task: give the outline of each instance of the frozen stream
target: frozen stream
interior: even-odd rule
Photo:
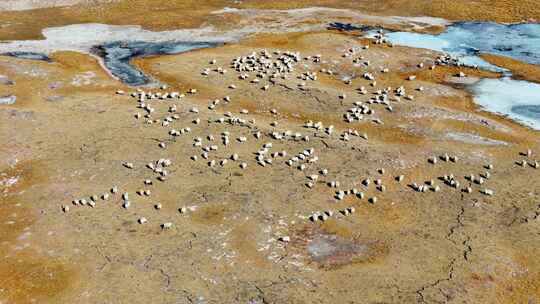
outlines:
[[[406,32],[391,32],[385,34],[389,41],[397,45],[428,49],[448,53],[459,58],[462,63],[469,65],[475,65],[483,69],[501,72],[506,71],[481,59],[478,54],[487,53],[510,57],[531,64],[540,65],[540,24],[511,24],[507,25],[489,22],[462,22],[450,25],[445,32],[435,35]],[[524,81],[511,80],[508,76],[498,79],[484,79],[469,87],[474,94],[474,101],[486,110],[504,115],[540,131],[540,85]]]
[[[215,46],[217,43],[209,43],[201,42],[197,43],[183,42],[150,42],[137,41],[133,42],[113,42],[91,48],[93,53],[103,58],[104,64],[109,72],[125,83],[134,86],[143,85],[149,83],[150,79],[130,63],[130,60],[135,57],[154,55],[176,54],[196,49]]]

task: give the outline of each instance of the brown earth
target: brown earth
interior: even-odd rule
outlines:
[[[192,1],[134,0],[120,0],[112,3],[99,3],[89,6],[75,6],[43,8],[25,11],[0,11],[0,18],[5,26],[0,28],[0,40],[11,40],[36,39],[41,38],[41,29],[51,27],[82,23],[99,23],[123,25],[140,25],[147,29],[160,31],[181,28],[195,28],[205,24],[219,25],[233,20],[225,20],[218,16],[209,15],[210,12],[227,7],[239,8],[278,9],[287,9],[311,7],[317,6],[358,10],[364,13],[375,14],[386,16],[426,16],[439,17],[454,21],[477,20],[488,20],[500,22],[521,22],[525,20],[540,20],[540,5],[534,0],[508,0],[500,1],[482,0],[478,1],[460,0],[451,1],[445,0],[425,0],[417,1],[395,0],[370,1],[366,0],[346,1],[327,0],[307,1],[287,1],[283,0],[271,1],[243,1],[239,3],[223,0]]]
[[[173,139],[167,133],[170,128],[133,118],[136,112],[144,113],[133,98],[113,94],[118,89],[134,91],[110,78],[93,58],[72,52],[54,53],[52,63],[0,57],[0,72],[15,83],[0,86],[0,95],[16,94],[16,104],[0,106],[0,140],[7,144],[0,149],[0,241],[0,303],[124,303],[448,303],[534,303],[539,301],[538,229],[540,170],[514,165],[528,147],[535,151],[530,161],[538,159],[539,133],[504,118],[479,110],[453,76],[461,70],[471,78],[500,76],[471,69],[439,67],[433,71],[415,68],[420,61],[429,66],[437,54],[429,51],[371,44],[361,55],[371,62],[370,67],[353,67],[350,59],[341,56],[346,49],[371,43],[343,33],[316,32],[310,33],[259,35],[238,43],[176,55],[134,59],[134,64],[173,91],[196,88],[199,93],[177,100],[149,101],[156,110],[152,119],[164,119],[169,106],[176,103],[180,117],[171,124],[175,129],[191,126],[192,132]],[[238,80],[238,74],[227,66],[231,59],[264,49],[298,50],[303,56],[321,53],[326,63],[315,64],[303,60],[294,73],[332,68],[337,75],[319,74],[318,80],[307,82],[305,90],[299,90],[294,75],[263,92],[264,79],[257,85]],[[367,101],[377,89],[402,86],[416,98],[393,103],[393,112],[386,111],[382,105],[370,105],[383,125],[374,124],[369,119],[349,125],[340,118],[354,101]],[[481,195],[478,184],[470,195],[445,185],[437,177],[453,173],[463,186],[469,185],[463,175],[482,173],[487,162],[495,165],[485,186],[496,191],[494,196]],[[220,145],[210,157],[220,161],[236,152],[249,166],[241,171],[236,162],[210,168],[192,143],[194,136],[204,138],[204,145]],[[78,23],[78,15],[69,8],[62,11],[72,17],[53,19],[59,8],[14,14],[39,14],[42,20],[23,28],[20,35],[30,37],[48,21]],[[131,208],[121,209],[120,193],[98,201],[95,208],[72,205],[70,201],[108,192],[113,185],[130,194]],[[283,161],[311,146],[320,160],[303,172],[285,165]],[[270,140],[273,151],[287,150],[287,158],[275,158],[272,165],[257,166],[253,153]],[[145,165],[160,158],[173,160],[167,180],[161,183]],[[311,142],[272,140],[267,134],[273,130],[309,133]],[[210,122],[227,112],[256,121],[248,127]],[[447,139],[447,134],[468,134],[505,143],[491,145]],[[309,119],[336,126],[332,137],[301,126]],[[415,182],[421,184],[433,178],[442,191],[417,193],[406,185]],[[371,71],[377,78],[376,88],[359,76],[349,85],[342,83],[341,76],[361,73]],[[212,57],[229,72],[206,77],[200,74]],[[333,198],[335,191],[355,188],[366,193],[363,200],[350,196],[339,202]],[[459,156],[459,161],[429,165],[426,158],[446,153]],[[339,140],[340,133],[350,128],[369,134],[369,141],[352,136],[349,142]],[[333,209],[335,216],[325,223],[308,221],[307,215]],[[328,178],[321,176],[313,189],[306,188],[307,176],[323,168],[329,168]],[[138,6],[119,22],[151,24],[157,20],[142,21]],[[366,177],[383,180],[385,193],[359,183]],[[494,3],[491,11],[472,10],[474,14],[492,15],[511,1]],[[208,110],[210,101],[230,94],[232,101]],[[231,144],[226,147],[220,144],[220,132],[231,132]],[[114,16],[113,7],[100,19],[90,14],[87,20],[106,21]],[[337,212],[353,205],[357,211],[346,218]],[[179,21],[174,27],[197,22],[197,10],[191,19]],[[384,11],[392,15],[399,2],[390,2]],[[333,179],[341,182],[341,188],[329,188],[325,184]],[[151,189],[151,197],[136,195],[138,189]],[[422,2],[410,3],[411,11],[423,9]],[[258,141],[251,135],[255,129],[266,134]],[[371,94],[359,95],[355,89],[363,85]],[[177,212],[183,205],[196,207],[184,214]],[[174,224],[170,231],[159,228],[166,221]],[[131,171],[121,165],[125,160],[135,164]],[[399,173],[406,175],[402,184],[393,180]],[[200,15],[215,8],[199,5]],[[136,222],[142,215],[149,220],[144,226]],[[236,142],[237,136],[247,136],[247,143]],[[200,114],[188,113],[193,106],[200,108]],[[375,195],[379,200],[374,205],[366,200]],[[70,205],[70,212],[62,213],[61,205]],[[205,139],[210,133],[217,137],[213,143]],[[419,76],[414,82],[405,79],[412,74]],[[290,235],[288,244],[276,239]],[[381,67],[388,67],[389,74],[379,73]],[[157,146],[161,141],[168,143],[165,150]],[[234,91],[226,87],[233,82],[238,86]],[[154,185],[146,186],[142,180],[151,179]],[[152,207],[159,202],[164,206],[160,211]],[[238,114],[242,108],[250,110],[248,115]],[[170,25],[163,16],[162,30]],[[189,160],[190,155],[200,155],[197,161]],[[5,181],[18,176],[14,185]],[[190,123],[199,116],[201,125]],[[376,173],[383,166],[385,174]]]

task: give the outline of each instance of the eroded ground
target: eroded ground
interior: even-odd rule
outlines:
[[[161,121],[147,125],[137,101],[127,94],[135,91],[110,78],[93,58],[78,53],[56,52],[51,63],[0,57],[0,74],[7,76],[0,86],[0,96],[17,95],[16,103],[0,107],[0,137],[4,143],[0,152],[2,203],[0,207],[0,303],[478,303],[535,303],[540,301],[538,236],[540,207],[540,170],[515,162],[539,160],[539,133],[475,107],[457,74],[462,71],[468,80],[501,75],[464,68],[439,66],[433,70],[428,69],[438,54],[430,51],[380,45],[344,33],[322,32],[285,34],[261,34],[237,43],[170,56],[136,59],[134,64],[169,88],[144,88],[154,92],[182,91],[186,97],[147,101],[156,110],[150,117]],[[302,59],[288,77],[269,84],[267,77],[254,84],[255,72],[245,81],[228,65],[232,59],[265,49],[300,52],[303,57],[322,53],[322,63]],[[381,104],[369,104],[375,113],[356,123],[343,122],[343,114],[357,101],[367,102],[376,90],[402,86],[415,99],[392,102],[392,113]],[[319,159],[302,171],[284,162],[309,147]],[[272,164],[258,165],[254,153],[269,141],[272,145],[270,152],[287,151],[287,157],[273,157]],[[173,161],[164,182],[145,165],[162,158]],[[98,199],[95,207],[73,205],[71,201],[107,193],[115,185],[121,190],[106,200]],[[271,133],[290,131],[308,135],[310,140],[273,140]],[[407,185],[434,180],[441,191],[417,192]],[[193,138],[202,137],[203,146],[218,145],[207,161],[201,157],[201,147],[194,147]],[[303,126],[307,120],[335,126],[332,135]],[[350,194],[340,201],[335,198],[336,191],[355,188],[366,194],[363,199]],[[310,214],[328,209],[335,212],[326,222],[308,220]],[[249,122],[245,124],[216,123],[228,112]],[[481,187],[465,179],[465,175],[491,173]],[[462,185],[455,190],[438,178],[452,173]],[[428,158],[446,154],[458,156],[458,161],[428,163]],[[368,135],[368,140],[351,135],[349,141],[342,141],[342,133],[350,128]],[[178,117],[164,128],[161,123],[174,103]],[[226,67],[228,73],[201,75],[204,68]],[[295,78],[307,71],[319,73],[315,82]],[[373,86],[362,77],[363,72],[373,72],[378,82]],[[122,209],[121,193],[129,192],[131,207]],[[168,131],[188,127],[192,131],[173,138]],[[208,109],[212,101],[227,96],[232,100]],[[220,133],[230,131],[230,144],[223,146]],[[352,59],[360,56],[371,65],[352,65]],[[338,212],[352,206],[357,211],[347,217]],[[235,152],[240,160],[218,164]],[[372,183],[378,178],[386,188],[382,193]],[[342,57],[351,48],[359,48],[354,57]],[[151,189],[151,196],[137,195],[136,190]],[[307,176],[320,175],[310,189]],[[492,197],[480,193],[480,189],[494,189]],[[360,183],[368,177],[373,181],[368,187]],[[133,170],[122,166],[123,162],[133,162]],[[322,74],[321,69],[331,69],[335,75]],[[172,223],[171,229],[161,229],[162,223]],[[339,180],[338,189],[326,185]],[[409,74],[418,76],[414,81],[406,81]],[[124,95],[114,95],[117,89],[128,92]],[[212,158],[217,162],[212,168],[207,164]],[[532,149],[531,157],[519,154]],[[240,169],[239,162],[247,162],[247,168]],[[470,185],[473,193],[460,191]],[[362,85],[368,93],[358,94]],[[195,87],[197,94],[185,93]],[[404,174],[402,183],[394,178]],[[327,177],[318,172],[327,168]],[[142,216],[149,222],[138,224]],[[353,79],[345,85],[343,77]],[[253,135],[260,130],[261,140]],[[200,113],[189,112],[195,106]]]

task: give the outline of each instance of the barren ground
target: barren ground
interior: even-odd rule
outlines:
[[[540,134],[499,116],[478,110],[454,75],[463,70],[470,79],[500,75],[464,68],[438,67],[434,70],[416,67],[422,61],[429,67],[438,54],[431,51],[379,45],[340,32],[319,32],[257,35],[233,44],[176,55],[139,58],[133,63],[169,89],[145,88],[154,92],[198,90],[181,99],[152,100],[153,119],[164,119],[170,106],[176,104],[179,117],[167,127],[135,118],[135,113],[145,114],[132,96],[113,94],[118,89],[135,92],[108,76],[93,57],[71,52],[54,52],[52,63],[0,57],[0,73],[11,81],[0,85],[0,96],[17,95],[16,104],[0,106],[0,192],[0,303],[535,303],[540,302],[540,276],[538,230],[540,226],[540,170],[518,166],[515,161],[540,159]],[[537,6],[532,2],[497,1],[487,10],[475,9],[459,10],[461,0],[448,7],[445,3],[386,1],[378,7],[359,1],[360,8],[395,15],[421,14],[457,19],[490,19],[504,21],[538,17]],[[265,92],[266,79],[257,84],[239,80],[229,61],[262,49],[300,51],[302,56],[322,54],[323,64],[302,60],[287,81],[280,79]],[[0,13],[13,21],[33,17],[39,20],[1,29],[0,37],[37,37],[39,27],[88,21],[111,22],[128,2],[116,3],[102,15],[97,8],[79,13],[73,8]],[[361,122],[345,123],[341,116],[356,101],[367,101],[377,89],[402,86],[416,98],[393,103],[393,112],[386,111],[384,105],[371,104],[375,114]],[[150,13],[143,23],[140,11],[150,4],[133,2],[133,10],[117,22],[163,28],[200,25],[200,16],[224,3],[200,5],[189,17],[170,22],[176,12]],[[311,146],[320,160],[301,171],[286,165],[285,160]],[[254,153],[266,142],[273,142],[271,152],[288,151],[287,157],[276,157],[271,165],[257,166]],[[72,205],[71,200],[107,193],[115,184],[121,190],[106,201],[99,199],[95,207]],[[166,181],[159,181],[146,164],[161,158],[173,160]],[[484,186],[473,185],[470,195],[459,190],[470,184],[463,176],[483,173],[488,162],[494,166]],[[372,64],[368,67],[352,67],[350,58],[341,57],[348,48],[370,45],[359,53]],[[309,141],[272,139],[268,133],[289,130],[311,136]],[[416,192],[406,185],[414,182],[421,184],[433,178],[442,191]],[[203,137],[203,146],[214,144],[220,147],[206,160],[201,157],[201,148],[192,146],[194,137]],[[215,123],[226,113],[255,121],[245,126]],[[333,135],[302,127],[307,120],[335,126]],[[352,196],[336,201],[334,191],[356,188],[365,193],[363,200]],[[318,78],[299,90],[297,76],[304,71],[318,71]],[[310,222],[308,215],[330,209],[336,214],[325,222]],[[429,164],[426,159],[446,153],[459,156],[459,161]],[[368,141],[352,135],[350,141],[340,140],[340,134],[350,128],[369,135]],[[459,189],[450,188],[437,178],[452,173],[461,184]],[[209,168],[207,161],[228,158],[234,152],[241,159]],[[360,184],[366,178],[381,179],[387,191]],[[203,68],[228,68],[225,74],[200,75]],[[232,101],[208,110],[211,101],[229,95]],[[377,76],[376,88],[360,76],[367,70]],[[192,132],[171,138],[168,130],[190,127]],[[129,192],[132,207],[122,209],[120,193]],[[230,131],[231,144],[222,146],[220,133]],[[347,217],[336,212],[353,205],[357,212]],[[320,175],[312,190],[306,186],[310,174]],[[496,190],[492,197],[479,193],[482,187]],[[340,77],[355,74],[351,84],[344,84]],[[150,189],[150,197],[135,194],[139,189]],[[340,188],[330,188],[325,183],[338,180]],[[363,85],[369,93],[361,96],[356,89]],[[164,231],[159,224],[172,222],[172,228]],[[519,154],[529,149],[535,152],[530,158]],[[320,73],[321,68],[334,70],[335,75]],[[258,129],[264,135],[260,140],[252,136]],[[135,164],[132,170],[121,165],[125,161]],[[136,221],[142,216],[149,220],[143,226]],[[271,6],[282,8],[289,6],[278,1]],[[238,165],[241,160],[249,164],[243,171]],[[406,177],[400,184],[394,180],[399,174]],[[62,213],[62,205],[70,205],[70,212]],[[487,1],[478,1],[474,5],[485,8]],[[236,140],[240,135],[248,138],[244,144]],[[316,172],[327,167],[328,177]],[[380,67],[389,67],[390,73],[380,73]],[[375,204],[367,201],[373,195],[379,199]],[[410,75],[418,75],[415,81],[404,80]],[[193,207],[182,215],[178,208]],[[144,179],[152,179],[153,185],[142,184]],[[352,2],[330,4],[349,7]],[[195,106],[201,111],[197,114],[188,111]],[[164,205],[160,211],[152,207],[157,203]],[[289,235],[289,243],[277,240]],[[193,4],[182,4],[192,12]],[[214,143],[205,138],[213,133]],[[255,6],[250,0],[241,5]],[[214,67],[207,62],[215,57]],[[383,124],[371,122],[378,117]],[[191,123],[198,116],[200,124]],[[166,142],[165,150],[157,145]]]

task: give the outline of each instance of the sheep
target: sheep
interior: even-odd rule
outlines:
[[[167,230],[172,228],[173,224],[171,222],[168,222],[161,224],[161,228],[164,230]]]
[[[281,236],[283,237],[279,237],[278,240],[285,243],[291,242],[289,241],[291,240],[289,236]]]
[[[323,223],[324,222],[330,217],[325,213],[321,214],[323,215],[319,215],[319,221],[320,219]]]
[[[485,195],[490,196],[494,195],[494,191],[490,189],[481,189],[480,192],[481,193]]]
[[[147,223],[147,219],[144,217],[142,217],[138,219],[138,223],[140,224],[144,224]]]
[[[338,186],[340,185],[339,181],[330,181],[328,184],[329,187],[334,188],[340,187]]]

